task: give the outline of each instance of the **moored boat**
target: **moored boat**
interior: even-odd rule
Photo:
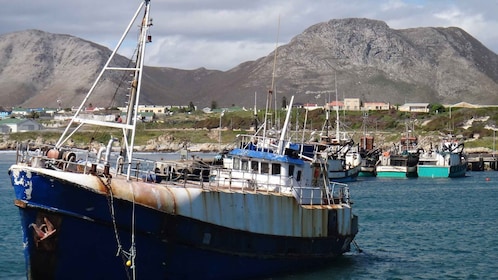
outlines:
[[[384,152],[380,157],[380,163],[376,169],[377,177],[392,178],[398,178],[417,177],[417,164],[419,160],[419,155],[416,153],[411,153],[407,152],[403,153],[392,154],[389,152]]]
[[[206,173],[201,171],[198,178],[187,176],[171,177],[173,163],[145,161],[134,156],[134,140],[146,42],[150,41],[148,30],[150,26],[150,0],[145,0],[141,4],[120,41],[97,79],[96,84],[106,71],[129,71],[133,77],[128,103],[128,113],[124,122],[104,122],[81,118],[79,114],[95,87],[91,88],[82,104],[54,147],[34,149],[29,144],[19,145],[16,162],[8,169],[15,195],[15,204],[20,211],[27,279],[230,279],[264,277],[328,263],[349,250],[358,230],[358,217],[354,215],[348,185],[329,181],[326,159],[316,156],[304,158],[301,153],[284,140],[285,130],[276,142],[268,142],[265,136],[239,137],[239,146],[226,154],[222,166],[196,166],[197,169],[208,168],[208,180],[203,179]],[[123,133],[120,155],[112,154],[118,140],[112,137],[100,153],[72,149],[64,145],[83,124],[121,129]],[[111,66],[111,62],[124,37],[137,22],[140,28],[137,56],[134,64],[129,68]],[[143,18],[137,17],[143,11]]]
[[[420,155],[419,162],[417,168],[418,176],[421,177],[440,178],[457,177],[463,177],[466,175],[467,165],[467,158],[464,152],[464,144],[460,142],[454,137],[450,135],[450,136],[444,138],[441,142],[435,149],[431,147],[430,149]]]
[[[374,147],[374,136],[364,134],[360,140],[360,149],[361,163],[360,168],[359,177],[374,177],[378,174],[376,168],[379,163],[380,152],[381,152],[379,148]]]
[[[418,147],[418,138],[411,134],[412,130],[407,129],[407,132],[400,139],[399,143],[393,145],[390,150],[384,151],[380,156],[379,164],[377,166],[377,177],[400,178],[418,177],[417,169],[417,165],[419,161],[419,156],[422,149]]]
[[[330,139],[329,137],[322,137],[321,142],[312,142],[303,144],[303,154],[304,158],[313,158],[315,154],[327,161],[327,172],[329,180],[336,182],[341,182],[343,183],[356,181],[360,171],[361,163],[361,156],[358,150],[358,146],[351,140],[336,140],[337,138]]]

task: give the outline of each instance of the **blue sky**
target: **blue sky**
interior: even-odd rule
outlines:
[[[385,21],[392,29],[400,29],[416,27],[443,27],[456,26],[465,30],[494,52],[498,52],[498,7],[498,1],[480,0],[426,0],[350,0],[346,1],[332,0],[252,0],[151,0],[151,6],[154,25],[151,31],[153,43],[148,46],[147,65],[185,69],[192,69],[203,67],[210,69],[228,70],[245,61],[254,60],[267,55],[274,50],[278,38],[278,45],[285,44],[308,27],[314,24],[334,19],[355,17],[375,19]],[[104,45],[112,49],[140,3],[140,0],[109,0],[105,1],[89,0],[81,1],[43,0],[29,1],[25,0],[15,1],[0,0],[0,34],[30,29],[37,29],[53,33],[69,34]]]

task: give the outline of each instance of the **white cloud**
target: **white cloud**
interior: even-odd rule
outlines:
[[[256,0],[252,1],[238,0],[156,0],[151,3],[154,25],[151,31],[153,42],[149,47],[150,53],[147,63],[157,66],[191,69],[202,67],[213,69],[227,70],[247,60],[254,60],[269,54],[275,47],[279,16],[280,18],[279,45],[287,43],[295,36],[311,25],[337,18],[359,17],[383,20],[391,27],[396,29],[431,26],[438,27],[456,26],[462,28],[495,52],[498,50],[498,35],[494,32],[498,26],[498,22],[495,18],[498,11],[498,5],[495,1],[477,0],[432,1],[416,0],[380,0],[376,1],[354,0],[291,0],[287,1],[273,0]],[[65,1],[61,0],[13,1],[0,0],[0,34],[34,28],[49,32],[69,34],[113,48],[125,26],[138,6],[139,1],[108,0]]]
[[[147,48],[149,56],[147,65],[154,66],[165,66],[186,69],[195,69],[201,67],[224,70],[232,68],[245,61],[256,59],[267,54],[276,45],[267,43],[259,43],[251,41],[226,41],[199,39],[186,38],[179,36],[160,38]],[[188,49],[188,53],[186,56],[184,49]]]

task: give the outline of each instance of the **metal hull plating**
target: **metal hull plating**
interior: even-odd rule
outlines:
[[[467,157],[464,151],[463,143],[461,143],[450,134],[449,137],[445,138],[436,149],[431,149],[421,155],[418,165],[418,171],[419,177],[439,178],[458,177],[464,177],[467,169]]]
[[[459,165],[449,166],[427,165],[418,165],[418,177],[441,178],[449,178],[464,177],[466,173],[467,165],[465,162]]]
[[[339,170],[329,170],[329,173],[328,171],[330,181],[343,183],[352,182],[356,181],[358,176],[360,172],[360,167],[359,165],[349,169]]]
[[[12,166],[10,173],[16,196],[16,204],[20,209],[28,279],[123,279],[130,277],[131,271],[126,265],[126,259],[116,255],[119,243],[125,251],[129,248],[133,231],[136,244],[135,272],[138,279],[230,279],[260,277],[307,267],[327,262],[347,251],[354,236],[341,236],[330,227],[341,217],[340,211],[330,206],[305,207],[296,203],[294,197],[261,193],[229,193],[205,191],[192,191],[188,202],[177,194],[172,201],[178,204],[168,205],[170,201],[159,200],[160,194],[156,194],[157,201],[144,201],[140,193],[136,193],[136,205],[119,197],[120,193],[134,185],[121,188],[112,186],[114,198],[100,186],[84,186],[39,172],[35,169]],[[273,217],[266,223],[259,221],[261,229],[251,232],[236,228],[261,217],[261,212],[243,205],[243,201],[250,204],[260,203],[263,208],[274,204]],[[297,215],[309,219],[325,228],[311,232],[299,227],[293,229],[288,226]],[[55,234],[44,238],[36,234],[35,225],[40,227],[48,220],[56,230]],[[218,209],[192,209],[197,205],[219,205]],[[236,205],[223,203],[229,195]],[[264,234],[281,230],[287,234]],[[244,208],[246,213],[241,216],[237,209]],[[88,184],[92,185],[92,175],[88,175]],[[202,211],[217,212],[209,216]],[[350,215],[349,209],[345,209],[345,216]],[[195,218],[206,215],[205,220]]]

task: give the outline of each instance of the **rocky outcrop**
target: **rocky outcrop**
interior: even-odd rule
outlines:
[[[479,104],[498,104],[498,56],[462,29],[452,27],[448,28],[430,27],[395,30],[382,21],[360,18],[332,19],[312,26],[278,49],[275,73],[276,95],[279,99],[285,96],[295,95],[295,103],[325,103],[335,91],[336,81],[339,98],[359,98],[363,101],[381,101],[401,104],[407,102],[456,103],[462,101]],[[60,104],[65,108],[79,104],[110,53],[108,49],[93,43],[68,35],[53,34],[35,30],[0,35],[0,104],[5,106],[54,107]],[[265,107],[266,96],[273,77],[274,52],[255,61],[244,62],[232,69],[225,72],[201,68],[189,71],[162,67],[146,67],[141,102],[145,104],[187,104],[191,102],[200,108],[210,106],[214,100],[219,107],[235,105],[249,107],[254,106],[254,92],[258,93],[257,103],[260,108]],[[125,92],[128,84],[117,76],[110,76],[99,86],[102,90],[92,102],[97,106],[121,106],[126,99]],[[115,64],[122,65],[128,61],[120,56]],[[119,84],[124,85],[121,92],[113,89]]]

